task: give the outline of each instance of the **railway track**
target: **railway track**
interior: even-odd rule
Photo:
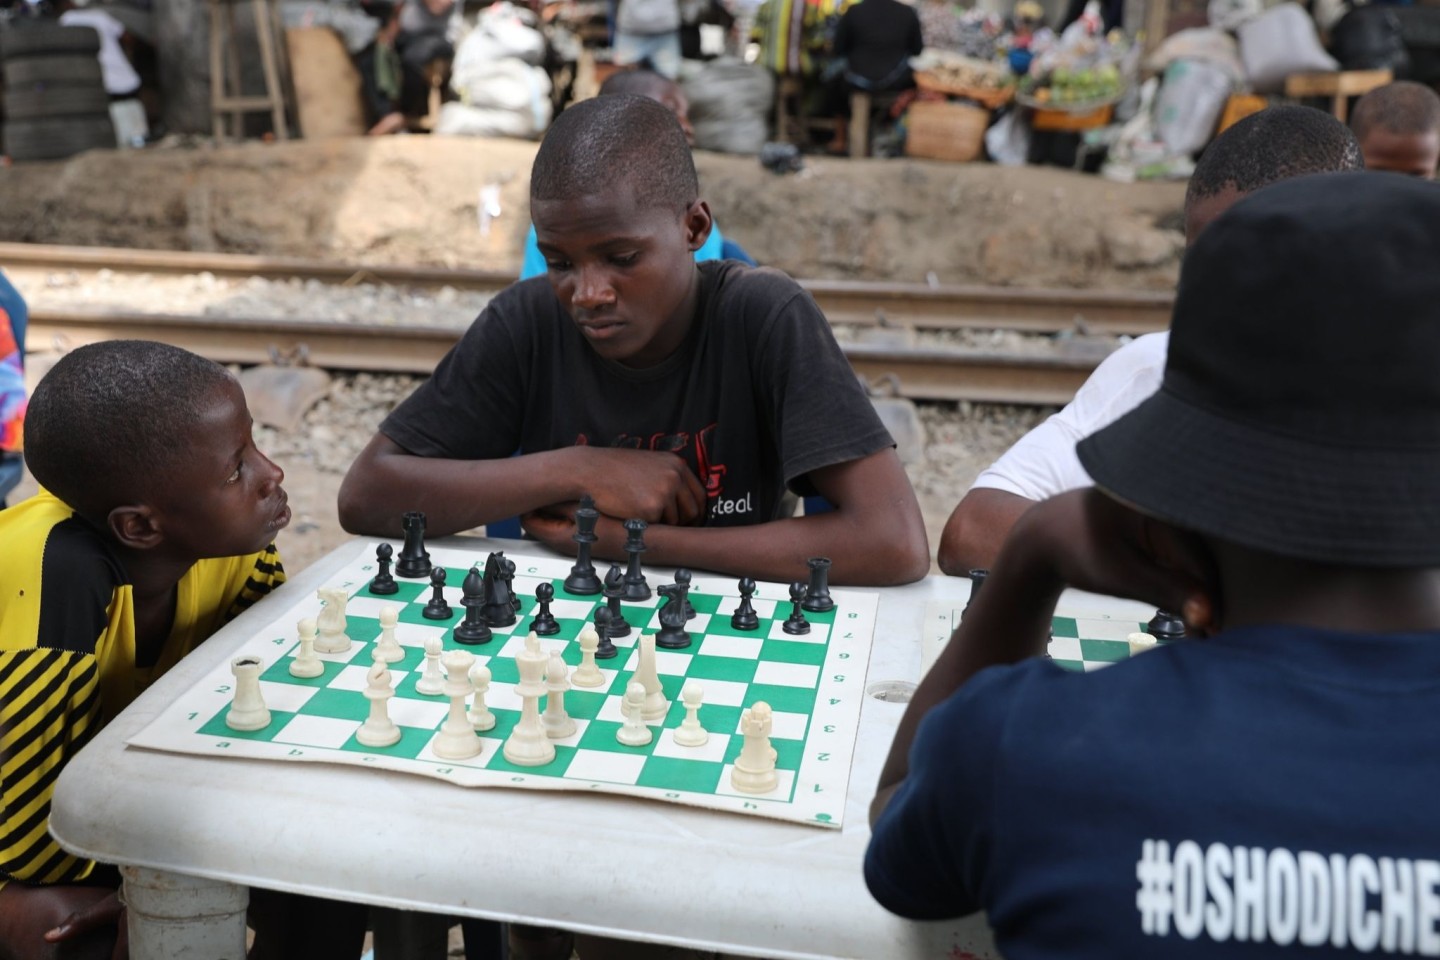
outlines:
[[[1092,334],[1135,335],[1166,329],[1173,297],[1170,293],[1125,291],[1045,290],[977,286],[876,283],[856,281],[801,280],[833,324],[907,326],[920,330],[997,329],[1045,335],[1077,329]],[[187,274],[207,272],[217,276],[313,279],[332,284],[368,283],[498,291],[515,279],[512,274],[469,269],[344,263],[245,255],[0,243],[0,266],[77,270]]]

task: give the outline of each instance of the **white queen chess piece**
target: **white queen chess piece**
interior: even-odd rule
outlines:
[[[473,690],[467,673],[475,661],[474,655],[465,650],[453,650],[445,653],[441,659],[446,675],[442,693],[450,699],[449,713],[432,743],[432,749],[436,756],[448,760],[462,760],[478,755],[482,748],[482,742],[477,736],[467,716],[465,700]]]
[[[741,792],[758,794],[771,792],[778,786],[778,776],[775,766],[778,752],[771,746],[769,738],[772,727],[772,712],[770,706],[761,700],[742,712],[740,727],[744,740],[741,751],[732,768],[731,781],[733,787]]]
[[[522,698],[522,716],[503,745],[503,756],[507,761],[520,766],[539,766],[554,761],[556,750],[547,735],[539,714],[538,700],[547,691],[542,679],[549,659],[540,647],[538,635],[532,632],[525,638],[523,650],[514,657],[520,678],[514,689]]]
[[[384,662],[374,662],[367,674],[367,684],[364,695],[369,702],[370,710],[368,717],[355,734],[357,743],[369,747],[383,747],[392,745],[401,739],[401,730],[388,716],[388,700],[394,696],[389,669]]]
[[[225,717],[226,726],[238,731],[251,731],[263,729],[270,723],[270,713],[263,700],[259,684],[259,677],[262,661],[255,656],[240,656],[231,661],[231,671],[235,678],[235,691],[233,701]]]
[[[349,598],[347,590],[342,587],[323,587],[316,592],[324,605],[318,617],[319,636],[315,643],[315,651],[322,653],[342,653],[349,650],[352,642],[347,633],[346,605]]]
[[[299,652],[287,667],[290,675],[298,678],[307,679],[321,676],[324,671],[324,664],[315,654],[314,645],[319,631],[315,619],[307,618],[299,621],[297,627],[299,638]]]

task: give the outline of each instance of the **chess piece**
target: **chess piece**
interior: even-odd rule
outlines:
[[[669,710],[669,704],[665,697],[657,670],[655,636],[651,635],[643,635],[638,639],[637,652],[638,663],[632,679],[642,684],[645,694],[642,712],[643,719],[648,722],[661,721]]]
[[[805,593],[805,584],[797,581],[790,586],[789,593],[792,604],[792,612],[782,626],[783,632],[789,635],[804,635],[810,633],[810,624],[805,618],[802,611],[802,604]]]
[[[559,652],[550,652],[546,673],[547,702],[542,719],[546,734],[551,739],[563,739],[576,733],[577,727],[575,720],[567,713],[564,703],[565,692],[570,689],[571,685],[567,677],[567,668]]]
[[[693,639],[685,629],[686,625],[684,587],[678,583],[673,584],[661,584],[656,590],[666,600],[657,613],[661,627],[655,637],[655,643],[662,648],[671,649],[681,649],[691,645]]]
[[[595,663],[599,644],[599,634],[593,625],[586,623],[581,629],[578,640],[582,656],[581,662],[571,676],[572,685],[580,687],[601,687],[605,682],[604,675]]]
[[[376,662],[395,663],[405,659],[405,650],[398,642],[395,635],[398,623],[398,607],[388,604],[380,608],[378,616],[381,629],[380,635],[372,650],[372,657]]]
[[[829,558],[817,557],[807,561],[810,571],[809,581],[802,605],[803,610],[814,612],[827,612],[833,610],[835,605],[828,586],[828,573],[832,562]]]
[[[485,622],[483,614],[483,601],[484,583],[478,568],[473,565],[462,582],[462,598],[461,603],[465,611],[464,619],[454,632],[454,639],[459,643],[470,645],[477,645],[489,642],[493,636],[489,624]]]
[[[685,717],[680,726],[673,731],[672,738],[677,745],[687,747],[696,747],[704,745],[708,740],[708,733],[699,722],[698,714],[703,698],[703,690],[700,684],[692,679],[684,684],[681,693],[681,697],[686,713]]]
[[[759,619],[752,603],[752,598],[757,588],[757,584],[753,578],[746,577],[740,580],[738,585],[741,601],[731,618],[732,627],[738,630],[747,631],[754,631],[759,629]]]
[[[531,633],[526,637],[523,650],[514,657],[520,678],[514,689],[522,698],[521,717],[503,746],[503,756],[508,762],[522,766],[539,766],[553,761],[557,752],[546,733],[538,708],[539,698],[547,692],[542,679],[549,659],[540,647],[537,635]]]
[[[471,710],[466,716],[476,732],[486,732],[496,727],[496,718],[485,703],[492,676],[490,669],[482,663],[478,662],[469,670],[469,676],[474,692]]]
[[[988,569],[977,569],[969,570],[970,589],[966,604],[962,611],[961,618],[963,619],[981,588],[988,574]]]
[[[621,707],[625,722],[616,734],[617,741],[628,746],[644,746],[651,742],[653,734],[642,718],[643,704],[645,693],[643,685],[632,681],[627,687]]]
[[[680,596],[687,621],[695,618],[697,614],[695,609],[689,600],[688,596],[692,581],[692,574],[690,570],[683,568],[679,568],[674,575],[674,582],[680,589]]]
[[[594,628],[597,634],[598,645],[594,655],[596,659],[612,659],[618,655],[618,650],[610,640],[610,631],[611,615],[609,609],[603,605],[596,608],[594,614]]]
[[[313,648],[320,653],[342,653],[349,650],[352,642],[346,633],[347,623],[345,608],[349,598],[344,587],[328,587],[318,589],[317,594],[324,604],[317,620],[319,633]]]
[[[291,676],[304,679],[319,677],[324,673],[324,664],[315,654],[314,645],[319,631],[315,619],[306,618],[299,621],[298,625],[299,643],[299,652],[289,665],[288,669]]]
[[[537,611],[536,616],[532,619],[529,626],[530,630],[541,636],[551,636],[560,633],[560,626],[551,612],[551,604],[554,598],[554,586],[548,582],[542,582],[536,586]]]
[[[764,701],[758,701],[742,713],[740,728],[744,740],[741,751],[732,768],[731,783],[736,790],[754,794],[768,793],[778,786],[778,776],[775,766],[777,755],[769,740],[773,719],[771,708]]]
[[[388,714],[388,700],[394,696],[388,668],[384,662],[377,660],[367,673],[367,684],[364,695],[369,702],[370,713],[355,735],[357,742],[366,747],[384,747],[392,745],[401,739],[401,731]]]
[[[608,637],[613,640],[627,636],[631,633],[631,626],[625,618],[621,605],[621,601],[625,590],[622,571],[618,565],[612,565],[605,578],[604,592],[610,616]]]
[[[437,566],[432,568],[430,575],[431,584],[433,592],[432,597],[422,611],[422,616],[427,619],[436,620],[447,620],[453,618],[453,612],[445,598],[444,592],[447,576],[446,570],[442,567]]]
[[[512,560],[506,559],[502,563],[503,572],[502,577],[506,585],[507,590],[510,594],[513,613],[518,614],[522,606],[520,598],[515,593],[513,587],[513,582],[516,570],[515,564]]]
[[[395,595],[398,591],[398,586],[391,573],[391,564],[393,549],[390,544],[381,542],[376,549],[378,572],[369,585],[368,592],[373,595],[382,596]]]
[[[430,557],[424,545],[424,534],[426,523],[425,514],[416,511],[403,514],[402,524],[404,532],[404,542],[395,570],[396,575],[410,579],[417,579],[429,576],[431,569]]]
[[[601,593],[602,586],[592,561],[592,544],[599,540],[594,531],[600,515],[591,496],[587,493],[581,499],[575,514],[577,530],[572,538],[578,545],[576,562],[563,585],[568,593],[579,596],[591,596]]]
[[[442,693],[450,699],[450,710],[432,743],[432,751],[439,759],[462,760],[478,755],[481,751],[482,745],[473,728],[466,713],[466,700],[472,690],[468,675],[469,669],[475,664],[475,655],[463,650],[450,650],[440,658],[446,675]]]
[[[627,540],[624,547],[628,557],[628,564],[624,579],[624,590],[623,599],[630,603],[642,602],[651,598],[652,593],[641,568],[640,554],[647,550],[642,537],[648,525],[644,520],[630,519],[623,522],[627,533]]]
[[[225,716],[225,723],[229,728],[239,731],[253,731],[262,729],[270,723],[270,713],[263,700],[259,684],[259,676],[262,663],[258,657],[242,656],[231,660],[231,671],[235,679],[235,693],[230,707]]]
[[[431,637],[425,641],[424,666],[422,675],[416,682],[416,691],[420,694],[427,696],[440,696],[443,692],[444,679],[440,670],[440,661],[443,644],[439,637]]]
[[[1169,642],[1185,638],[1186,632],[1186,626],[1183,620],[1174,614],[1163,610],[1157,610],[1156,615],[1147,623],[1146,632],[1153,636],[1159,642]]]
[[[513,565],[508,563],[502,552],[497,551],[488,555],[483,580],[483,600],[481,610],[484,619],[492,629],[513,626],[517,621],[510,585],[513,579]]]
[[[1127,637],[1129,655],[1133,657],[1140,653],[1155,649],[1158,645],[1156,637],[1147,632],[1131,632]]]

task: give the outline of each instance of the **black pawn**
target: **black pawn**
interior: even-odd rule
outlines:
[[[376,550],[378,571],[369,586],[368,592],[374,595],[385,596],[392,595],[398,592],[398,587],[391,573],[391,567],[393,548],[387,543],[380,543]]]
[[[642,539],[648,524],[641,519],[631,519],[624,522],[624,526],[627,532],[627,540],[624,548],[628,556],[628,564],[624,579],[624,599],[629,602],[642,602],[651,598],[652,592],[645,578],[641,565],[640,554],[648,550]]]
[[[612,659],[617,656],[618,650],[611,641],[610,634],[610,626],[611,618],[608,608],[602,605],[596,608],[594,615],[595,628],[599,638],[599,642],[594,656],[598,660]]]
[[[738,589],[742,600],[730,619],[733,628],[742,631],[754,631],[759,629],[759,619],[752,603],[752,598],[756,590],[756,583],[752,578],[746,577],[739,581]]]
[[[538,607],[536,615],[529,624],[529,629],[541,636],[550,636],[560,632],[560,626],[551,612],[550,607],[554,597],[554,586],[548,582],[542,582],[536,588],[536,596]]]
[[[438,620],[447,620],[452,617],[453,613],[443,594],[446,581],[446,570],[442,567],[433,567],[430,576],[433,593],[432,598],[422,611],[422,616],[427,619]]]
[[[687,621],[696,617],[697,612],[689,600],[688,595],[692,580],[692,573],[687,569],[682,568],[677,570],[674,576],[674,581],[681,589],[679,596]]]
[[[599,594],[602,589],[602,583],[593,564],[591,555],[592,545],[599,539],[594,532],[599,516],[592,498],[587,494],[582,497],[575,515],[577,530],[572,538],[578,545],[576,562],[563,584],[566,591],[574,595],[589,596]]]
[[[792,607],[792,612],[782,626],[783,632],[790,635],[804,635],[810,633],[810,624],[805,618],[802,611],[802,604],[806,589],[806,585],[798,581],[791,584],[789,591]]]
[[[1163,610],[1157,610],[1156,615],[1147,623],[1146,631],[1155,637],[1157,641],[1166,642],[1182,639],[1186,636],[1186,626],[1183,620],[1174,614]]]
[[[984,569],[971,569],[968,575],[971,582],[970,592],[966,605],[961,614],[962,620],[970,607],[981,588],[988,574],[988,570]]]
[[[414,511],[403,514],[404,543],[394,572],[404,578],[416,579],[425,577],[431,573],[431,563],[429,555],[424,546],[424,535],[426,520],[424,513]]]
[[[686,619],[684,612],[684,584],[661,584],[656,590],[666,601],[659,611],[658,615],[661,626],[656,635],[656,646],[668,649],[682,649],[690,646],[693,640],[685,629]]]
[[[472,567],[462,583],[462,605],[465,609],[464,621],[455,628],[454,637],[457,642],[469,645],[476,645],[489,642],[493,636],[491,629],[484,619],[482,611],[483,601],[483,579],[478,567]]]
[[[827,612],[833,610],[835,605],[828,588],[828,573],[832,562],[829,558],[818,557],[807,560],[810,572],[809,582],[802,605],[804,610],[814,612]]]
[[[624,594],[624,586],[622,573],[618,565],[612,565],[605,579],[604,594],[610,619],[610,639],[628,636],[631,632],[631,626],[625,618],[621,605],[621,600]]]

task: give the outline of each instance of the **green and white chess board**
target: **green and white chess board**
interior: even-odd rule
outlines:
[[[1127,615],[1134,604],[1117,600],[1114,614],[1090,607],[1067,609],[1063,602],[1052,619],[1052,636],[1046,652],[1058,666],[1074,671],[1091,671],[1131,657],[1128,635],[1145,630],[1146,623]],[[963,607],[947,602],[933,602],[927,605],[924,635],[922,639],[922,673],[927,672],[960,622]]]
[[[351,593],[346,610],[351,648],[343,654],[318,654],[325,671],[316,679],[295,679],[287,669],[298,652],[298,621],[318,616],[322,603],[314,596],[291,595],[283,588],[256,607],[273,613],[270,622],[233,653],[262,659],[260,689],[272,719],[261,731],[239,732],[224,723],[235,689],[227,658],[128,742],[134,746],[206,756],[352,764],[441,778],[461,786],[602,791],[833,827],[841,826],[874,629],[878,595],[860,591],[833,589],[834,611],[807,614],[811,633],[792,637],[781,630],[791,606],[786,585],[759,582],[753,601],[761,626],[750,633],[733,628],[729,617],[739,602],[736,579],[696,574],[688,596],[698,615],[687,624],[694,643],[684,650],[657,650],[657,668],[670,709],[645,747],[622,746],[614,736],[624,720],[619,705],[638,660],[637,637],[659,631],[657,612],[663,598],[621,605],[633,632],[615,641],[619,656],[597,662],[607,682],[596,688],[571,688],[564,703],[579,729],[556,743],[557,759],[541,767],[518,767],[504,760],[500,748],[521,714],[515,654],[521,650],[536,606],[535,587],[546,580],[556,588],[551,608],[561,633],[541,639],[542,649],[559,649],[572,671],[582,658],[576,636],[604,598],[569,595],[562,587],[572,561],[506,551],[517,569],[513,587],[522,604],[515,626],[495,629],[492,641],[478,647],[458,644],[452,634],[464,616],[460,586],[471,565],[484,569],[485,555],[430,547],[432,563],[446,567],[450,621],[427,620],[421,613],[432,592],[429,581],[396,579],[400,593],[382,598],[367,593],[376,566],[370,545],[357,543],[356,557],[328,581]],[[440,637],[445,650],[467,649],[493,672],[486,700],[498,724],[481,735],[482,753],[465,761],[440,760],[430,746],[450,707],[447,697],[417,694],[425,641]],[[384,605],[399,606],[398,642],[405,648],[404,660],[388,665],[396,695],[388,701],[389,717],[402,729],[401,741],[387,748],[358,745],[354,735],[370,711],[363,692]],[[731,787],[730,770],[744,739],[738,733],[741,712],[761,700],[773,709],[772,745],[777,753],[778,788],[766,795],[745,794]],[[701,683],[705,694],[699,718],[710,739],[701,747],[679,747],[671,736],[686,714],[678,693],[687,679]],[[646,571],[652,590],[666,579]]]

